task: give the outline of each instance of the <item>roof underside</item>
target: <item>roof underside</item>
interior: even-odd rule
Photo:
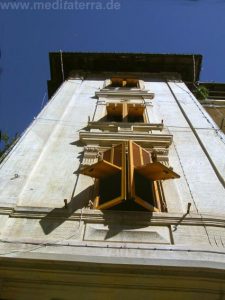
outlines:
[[[62,61],[63,63],[64,78],[66,79],[72,71],[77,71],[87,73],[116,72],[130,72],[153,73],[167,72],[178,73],[180,74],[183,81],[192,82],[194,77],[194,69],[195,71],[195,80],[198,82],[201,68],[202,56],[200,55],[155,54],[133,53],[86,53],[70,52],[62,53],[62,57],[60,52],[49,53],[50,62],[51,80],[48,82],[49,96],[51,96],[63,81],[62,74]]]

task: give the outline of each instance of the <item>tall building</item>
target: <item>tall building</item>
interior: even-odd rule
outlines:
[[[225,299],[225,136],[195,97],[187,86],[199,80],[202,56],[198,55],[183,55],[92,53],[50,53],[51,79],[48,83],[50,100],[5,159],[0,166],[0,299],[7,299],[117,299],[137,299],[145,297],[155,299]]]

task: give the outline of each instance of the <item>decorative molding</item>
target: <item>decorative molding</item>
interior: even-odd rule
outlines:
[[[85,146],[84,149],[84,155],[82,163],[82,165],[91,165],[97,162],[98,162],[99,152],[99,147],[93,147]]]
[[[124,129],[125,127],[125,129],[129,128],[131,132],[132,131],[143,132],[148,132],[154,130],[162,131],[164,126],[163,123],[139,123],[119,122],[88,122],[88,128],[91,129],[98,129],[103,131],[105,130],[107,131],[118,132]]]
[[[80,134],[80,140],[86,145],[90,145],[109,146],[113,144],[117,144],[123,142],[121,141],[129,140],[133,140],[133,141],[138,143],[140,146],[145,147],[153,148],[154,147],[169,147],[172,143],[172,135],[158,134],[147,134],[141,133],[137,135],[136,133],[130,132],[123,133],[117,132],[116,133],[112,132],[92,132],[80,131],[79,136]]]
[[[49,220],[53,219],[62,220],[84,221],[86,223],[107,223],[127,224],[140,226],[159,225],[164,225],[168,226],[170,225],[183,226],[181,225],[190,226],[208,226],[225,228],[225,215],[215,215],[203,214],[191,213],[184,218],[184,213],[170,213],[156,212],[152,213],[146,212],[113,211],[104,211],[88,209],[86,208],[77,210],[68,217],[68,211],[64,208],[58,208],[58,210],[54,215],[50,214],[54,208],[21,207],[17,206],[8,213],[11,218],[23,218],[40,219],[44,217],[47,218],[49,214]],[[0,214],[2,214],[0,209]]]
[[[51,253],[23,253],[12,259],[12,257],[2,257],[0,269],[1,287],[1,299],[9,299],[7,295],[17,295],[17,299],[29,299],[33,292],[32,299],[40,299],[41,297],[45,299],[71,299],[71,294],[76,295],[80,298],[84,295],[94,295],[96,299],[101,299],[120,291],[124,297],[137,299],[140,294],[147,298],[151,297],[159,299],[172,299],[179,298],[180,294],[182,299],[199,298],[206,299],[222,299],[224,292],[224,262],[210,261],[205,260],[199,261],[193,258],[189,258],[190,254],[184,250],[179,252],[183,259],[177,260],[174,259],[174,253],[177,250],[166,249],[168,259],[158,259],[135,257],[119,257],[93,256],[93,254],[85,255],[74,255]],[[204,252],[210,254],[210,259],[214,254],[217,258],[221,253],[217,251],[206,251]],[[202,255],[200,250],[197,255]],[[156,251],[153,247],[151,251]],[[122,249],[120,251],[128,251]],[[54,297],[57,293],[58,297]]]
[[[151,93],[146,90],[147,91],[145,91],[138,89],[130,89],[132,90],[125,89],[123,90],[122,88],[117,90],[103,89],[101,90],[96,92],[95,95],[97,97],[104,97],[117,96],[122,97],[126,96],[131,97],[137,96],[135,97],[142,97],[148,99],[153,99],[154,97],[154,93]]]

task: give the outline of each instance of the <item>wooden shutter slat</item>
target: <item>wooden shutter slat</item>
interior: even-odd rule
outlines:
[[[158,186],[159,182],[157,181],[153,181],[154,193],[155,202],[157,203],[157,208],[160,210],[158,211],[162,211],[161,200],[159,188]]]
[[[180,178],[180,176],[169,168],[159,162],[152,162],[154,163],[150,163],[144,166],[142,166],[136,167],[136,171],[150,180],[164,180],[171,179]]]
[[[123,149],[122,149],[123,147],[121,143],[120,145],[113,147],[112,152],[113,150],[113,156],[112,163],[117,166],[122,167],[122,157],[123,153],[122,155]]]
[[[143,165],[145,165],[152,162],[151,156],[149,152],[142,148],[142,153],[143,161]]]
[[[118,197],[114,199],[106,202],[104,204],[100,204],[97,208],[98,209],[108,209],[116,205],[121,203],[123,199],[120,198],[122,197]]]
[[[158,188],[157,183],[152,181],[157,180],[174,178],[178,178],[180,176],[160,163],[153,162],[151,154],[147,151],[138,145],[131,141],[130,140],[128,150],[129,155],[128,158],[128,168],[129,172],[128,181],[128,185],[130,192],[130,198],[140,205],[146,209],[150,211],[160,211],[161,207],[160,197]]]
[[[131,150],[132,152],[133,157],[133,161],[134,167],[141,166],[142,164],[141,154],[141,150],[140,146],[132,142]]]
[[[135,202],[137,203],[146,209],[152,212],[159,212],[159,209],[153,206],[149,203],[140,198],[136,196],[135,198]]]
[[[104,151],[102,154],[103,160],[107,161],[111,163],[112,163],[111,154],[112,150],[111,149]]]
[[[90,166],[87,166],[80,170],[80,174],[81,174],[95,178],[99,178],[99,179],[112,175],[119,173],[121,170],[121,168],[110,163],[107,161],[103,160],[99,162]]]
[[[120,203],[124,200],[126,200],[126,152],[125,143],[123,143],[112,148],[110,154],[111,160],[114,164],[109,164],[117,168],[121,173],[120,190],[120,194],[119,196],[104,202],[105,203],[101,203],[101,198],[100,196],[99,204],[96,209],[108,209]],[[114,183],[113,176],[112,178],[112,182],[110,182],[111,186],[112,187]],[[109,181],[111,177],[108,177]],[[107,189],[107,185],[105,188]]]

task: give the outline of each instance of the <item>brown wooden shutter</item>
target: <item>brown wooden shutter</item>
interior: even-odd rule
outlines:
[[[180,178],[180,176],[169,168],[159,162],[155,162],[142,166],[136,168],[136,171],[140,174],[151,180],[164,180],[171,179]]]
[[[159,162],[153,161],[151,154],[141,147],[130,140],[128,150],[129,155],[128,180],[128,189],[130,197],[136,202],[147,209],[151,211],[157,211],[161,207],[159,193],[157,185],[154,181],[164,180],[169,179],[179,178],[180,176],[169,168]]]
[[[153,182],[144,177],[136,172],[136,168],[140,167],[144,165],[152,162],[150,153],[149,153],[144,149],[135,143],[129,140],[128,149],[128,191],[130,198],[140,205],[146,209],[150,211],[159,211],[155,206],[153,192]]]
[[[126,87],[131,88],[138,88],[139,82],[137,79],[126,79],[126,83],[127,81]]]
[[[152,162],[150,154],[144,149],[135,143],[131,141],[129,141],[128,146],[128,174],[129,172],[128,179],[128,187],[130,187],[131,196],[133,196],[135,194],[134,189],[134,170],[138,167],[148,164]]]
[[[123,117],[123,104],[121,103],[107,103],[106,107],[107,115],[107,119],[110,121],[122,121]]]
[[[90,166],[87,166],[81,169],[80,173],[94,178],[99,179],[98,184],[99,195],[98,204],[96,208],[101,209],[107,209],[116,205],[120,203],[126,199],[126,161],[125,144],[120,144],[102,153],[102,160],[95,164]]]
[[[145,105],[141,104],[127,104],[127,116],[128,122],[144,122],[144,117]]]
[[[96,208],[101,209],[108,209],[121,203],[127,200],[126,207],[128,207],[133,201],[150,211],[155,211],[166,210],[165,202],[161,195],[163,194],[161,191],[161,180],[171,179],[181,177],[166,166],[152,158],[152,155],[147,151],[132,141],[128,141],[127,155],[126,152],[126,146],[125,142],[109,149],[102,153],[101,160],[97,163],[91,166],[87,166],[81,169],[80,173],[89,176],[96,178],[98,182],[98,191]]]
[[[122,87],[123,85],[123,80],[124,79],[120,78],[114,77],[116,78],[111,78],[112,83],[111,86],[114,87]]]
[[[102,178],[119,173],[121,170],[121,168],[108,162],[108,161],[103,160],[98,162],[97,163],[90,166],[87,166],[83,168],[80,170],[80,174],[81,174],[95,178],[99,178],[98,179]]]
[[[144,113],[145,107],[144,105],[138,104],[128,104],[128,115],[134,117],[142,117]]]
[[[104,152],[103,153],[103,159],[106,160],[112,164],[113,164],[119,167],[122,167],[122,160],[123,150],[123,146],[124,145],[120,144],[116,146],[115,146],[108,150]]]

